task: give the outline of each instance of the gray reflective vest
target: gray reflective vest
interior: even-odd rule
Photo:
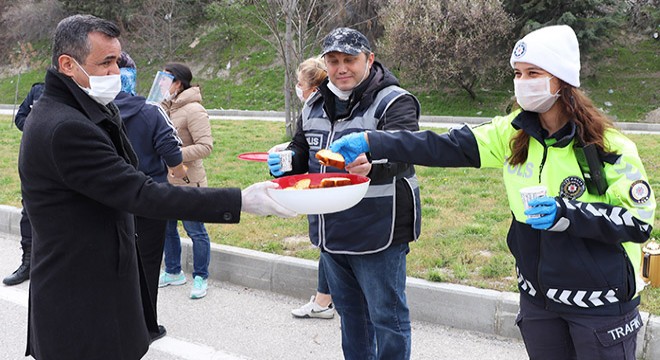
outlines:
[[[320,215],[309,215],[309,235],[312,243],[331,253],[352,254],[366,254],[379,252],[389,247],[393,240],[396,211],[396,182],[402,178],[413,196],[415,216],[414,233],[410,234],[411,240],[417,240],[421,230],[421,209],[419,185],[412,165],[409,170],[398,176],[371,182],[366,195],[358,204],[347,210],[335,213]],[[309,173],[346,172],[337,168],[321,166],[315,157],[316,151],[328,147],[331,142],[350,133],[368,130],[376,130],[379,120],[395,100],[410,93],[399,87],[393,85],[380,90],[369,108],[359,111],[354,107],[349,117],[332,123],[327,116],[323,108],[323,102],[311,99],[302,110],[302,128],[309,146]]]

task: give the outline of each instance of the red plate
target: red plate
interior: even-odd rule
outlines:
[[[252,161],[263,162],[267,162],[268,156],[269,156],[267,152],[249,152],[247,153],[243,153],[238,155],[238,158],[243,160]]]
[[[315,173],[301,174],[286,176],[269,180],[279,184],[281,189],[285,189],[294,185],[300,180],[305,179],[310,179],[311,181],[310,186],[319,185],[322,179],[332,177],[340,177],[347,178],[351,180],[352,185],[368,182],[370,179],[364,176],[340,172],[331,172],[327,173]],[[303,191],[308,192],[315,189],[306,189]],[[329,188],[317,188],[320,189],[331,189]]]

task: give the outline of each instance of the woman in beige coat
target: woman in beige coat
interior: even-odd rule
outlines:
[[[203,159],[209,156],[213,148],[213,141],[208,113],[201,103],[202,99],[199,87],[191,86],[192,76],[191,70],[187,66],[177,63],[166,64],[164,71],[174,76],[174,80],[169,90],[169,96],[163,101],[162,105],[170,117],[182,141],[183,162],[187,169],[187,178],[181,179],[169,177],[169,182],[174,185],[183,186],[206,187],[207,183],[206,173],[203,164]],[[197,299],[205,296],[207,291],[208,268],[210,259],[210,239],[203,222],[181,220],[185,230],[193,243],[193,285],[190,295],[191,299]],[[180,239],[177,229],[177,220],[168,221],[164,248],[165,260],[165,271],[161,275],[159,281],[159,287],[164,287],[170,285],[182,285],[186,283],[186,278],[181,268],[181,246]]]

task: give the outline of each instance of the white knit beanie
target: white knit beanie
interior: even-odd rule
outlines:
[[[528,34],[516,43],[513,49],[510,61],[511,66],[514,67],[514,62],[523,62],[535,65],[550,73],[556,77],[575,87],[580,87],[580,81],[579,77],[580,69],[580,59],[579,46],[576,35],[572,28],[566,25],[557,25],[542,28],[534,31]]]

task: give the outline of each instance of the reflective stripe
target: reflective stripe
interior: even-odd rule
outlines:
[[[389,196],[393,196],[394,194],[395,184],[387,184],[383,185],[369,185],[367,192],[364,197],[367,198],[373,198]]]
[[[602,292],[600,291],[596,291],[590,296],[589,301],[592,303],[596,306],[600,306],[603,305],[603,302],[599,300],[600,295],[601,297]]]
[[[603,297],[603,291],[572,290],[561,290],[552,288],[547,291],[546,296],[550,299],[556,302],[571,306],[577,306],[585,308],[592,308],[614,303],[619,302],[619,301],[614,290],[610,289]]]
[[[364,198],[371,198],[380,197],[393,196],[395,188],[395,183],[389,183],[391,184],[377,185],[370,185]],[[419,184],[418,180],[416,176],[413,176],[409,178],[405,178],[409,184],[412,190],[419,188]]]
[[[516,267],[516,271],[518,275],[517,281],[518,280],[519,287],[533,297],[535,296],[537,292],[536,290],[530,282],[524,278],[520,272],[518,267]]]

